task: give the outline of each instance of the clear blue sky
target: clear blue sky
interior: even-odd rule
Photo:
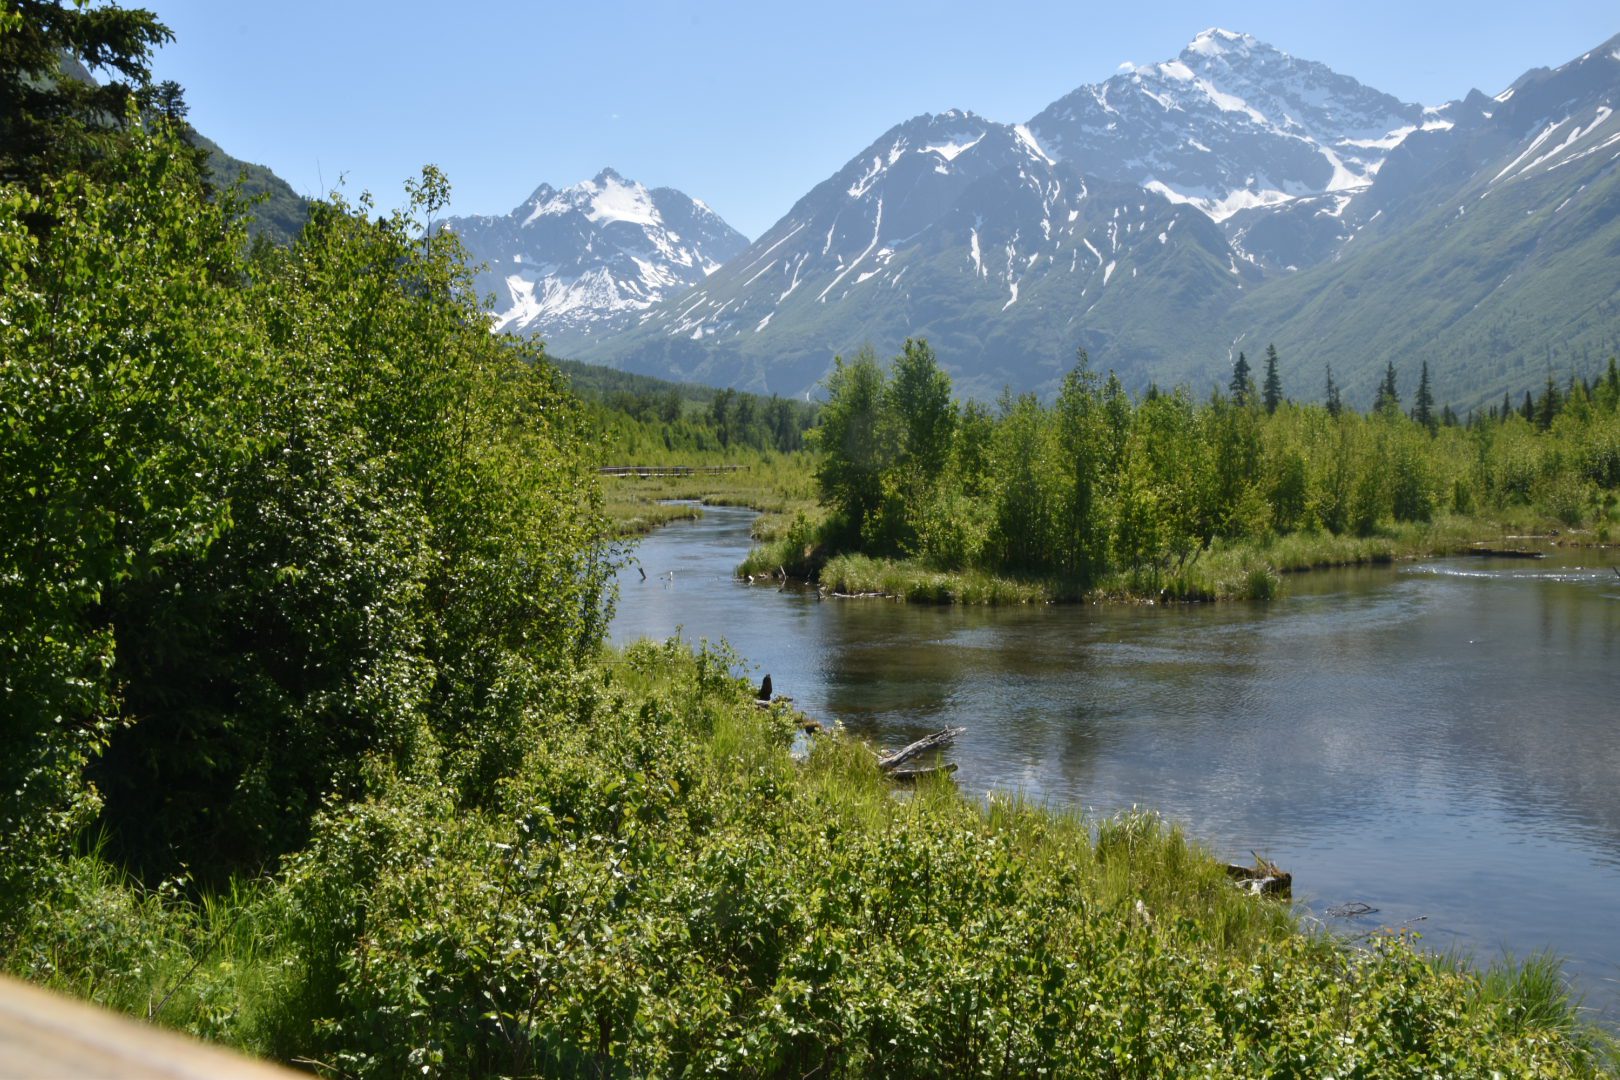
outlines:
[[[914,2],[587,2],[300,0],[124,0],[156,11],[178,37],[157,56],[156,73],[186,86],[194,124],[238,157],[268,165],[304,194],[315,194],[346,177],[348,191],[371,190],[383,206],[398,204],[402,183],[428,161],[445,169],[455,187],[456,213],[505,213],[544,181],[559,187],[592,176],[606,164],[651,186],[670,185],[702,199],[750,238],[761,234],[801,196],[890,126],[918,113],[963,107],[1004,122],[1022,122],[1074,87],[1106,78],[1122,63],[1169,59],[1207,25],[1245,31],[1297,56],[1314,59],[1406,100],[1438,105],[1475,87],[1494,95],[1529,67],[1558,65],[1620,32],[1620,8],[1613,1],[1495,2],[1196,3]]]

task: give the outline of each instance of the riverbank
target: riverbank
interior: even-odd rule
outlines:
[[[757,708],[729,653],[672,642],[604,653],[580,673],[586,713],[537,718],[525,767],[483,806],[465,806],[429,781],[399,778],[372,800],[330,808],[280,873],[199,902],[177,889],[140,892],[92,855],[77,859],[6,956],[8,968],[55,987],[335,1076],[569,1073],[943,1076],[1000,1070],[1061,1076],[1261,1074],[1599,1076],[1605,1067],[1605,1039],[1583,1025],[1553,966],[1539,960],[1485,971],[1424,957],[1404,935],[1380,932],[1363,948],[1305,930],[1286,905],[1234,889],[1221,865],[1176,828],[1145,812],[1095,820],[999,796],[983,804],[936,780],[897,800],[866,745],[836,732],[813,737],[806,757],[795,757],[793,711]]]
[[[741,452],[735,454],[681,455],[678,461],[659,461],[665,465],[725,465],[737,467],[733,472],[670,476],[611,475],[602,477],[604,512],[618,537],[640,536],[670,522],[700,518],[703,506],[742,506],[761,511],[763,521],[813,510],[815,506],[814,483],[809,456],[805,453]]]
[[[1579,546],[1581,537],[1560,534],[1542,521],[1447,515],[1430,522],[1385,525],[1368,537],[1314,533],[1295,533],[1262,541],[1218,541],[1176,566],[1112,570],[1090,588],[1054,577],[1000,575],[981,570],[939,570],[911,560],[877,558],[857,553],[829,554],[817,541],[814,525],[772,523],[737,570],[738,576],[769,574],[781,568],[834,594],[947,604],[1015,604],[1069,602],[1196,602],[1273,599],[1286,590],[1286,576],[1313,570],[1379,564],[1468,553],[1482,546],[1513,551],[1554,540]]]

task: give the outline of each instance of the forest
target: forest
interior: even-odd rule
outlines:
[[[169,32],[147,11],[22,0],[0,16],[0,741],[0,970],[323,1076],[1535,1075],[1600,1076],[1613,1067],[1609,1039],[1587,1025],[1544,957],[1474,967],[1391,932],[1362,947],[1310,932],[1286,906],[1233,889],[1221,867],[1177,828],[1144,811],[1097,820],[1000,797],[979,802],[938,781],[897,799],[866,744],[833,730],[803,746],[791,709],[756,705],[741,659],[722,644],[676,639],[613,649],[605,641],[620,560],[595,471],[608,444],[600,422],[537,343],[492,335],[455,236],[426,228],[449,194],[435,168],[408,183],[402,210],[328,195],[287,246],[248,238],[253,206],[212,180],[185,130],[183,96],[149,86],[150,52]],[[1348,473],[1342,512],[1321,501],[1314,456],[1349,440],[1346,462],[1414,460],[1433,499],[1453,472],[1423,439],[1492,440],[1479,498],[1540,494],[1554,452],[1575,513],[1591,514],[1588,445],[1613,426],[1613,398],[1571,400],[1543,433],[1516,416],[1490,429],[1430,431],[1392,416],[1321,421],[1315,410],[1158,397],[1133,404],[1079,371],[1055,407],[1017,400],[998,417],[956,406],[917,345],[892,381],[865,358],[839,370],[819,422],[823,482],[852,535],[886,550],[1093,574],[1107,560],[1162,562],[1224,530],[1279,527],[1269,452],[1274,437],[1299,494],[1294,521],[1357,522],[1395,512],[1400,485],[1357,502],[1365,473]],[[1203,502],[1145,442],[1150,424],[1189,427],[1177,453],[1235,443],[1253,466]],[[795,405],[784,428],[729,397],[700,427],[763,443],[805,421]],[[96,89],[53,74],[65,48],[119,77]],[[1008,501],[995,470],[1019,460],[1039,481],[1029,508]],[[977,539],[991,512],[1044,529],[1016,545]],[[870,435],[904,450],[874,470],[853,455]],[[910,426],[860,430],[859,403]],[[961,528],[940,519],[952,499],[965,509]],[[1106,514],[1109,541],[1084,530]]]
[[[951,382],[926,342],[916,340],[885,366],[870,349],[836,365],[812,443],[821,512],[803,515],[752,556],[746,569],[784,566],[850,592],[881,591],[928,599],[1124,596],[1180,600],[1273,595],[1279,572],[1447,550],[1499,538],[1504,531],[1557,530],[1604,543],[1620,524],[1620,371],[1612,358],[1605,370],[1559,382],[1549,376],[1541,394],[1460,419],[1433,401],[1424,364],[1410,409],[1403,409],[1394,363],[1364,413],[1347,406],[1326,370],[1324,404],[1298,404],[1284,397],[1272,348],[1259,382],[1240,353],[1229,385],[1197,401],[1186,388],[1129,395],[1114,375],[1099,377],[1083,353],[1050,404],[1030,395],[1003,395],[994,408],[953,399]],[[984,589],[984,574],[1004,583]]]

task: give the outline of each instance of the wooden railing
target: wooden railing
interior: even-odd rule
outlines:
[[[22,982],[0,976],[0,1077],[70,1078],[111,1077],[139,1080],[291,1080],[308,1075],[293,1072]]]

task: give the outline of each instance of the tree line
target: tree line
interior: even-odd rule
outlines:
[[[1574,380],[1562,390],[1550,380],[1540,402],[1478,414],[1461,424],[1448,407],[1436,411],[1425,364],[1411,411],[1402,412],[1392,363],[1368,412],[1348,408],[1328,372],[1325,404],[1293,404],[1282,393],[1276,348],[1269,349],[1260,385],[1240,353],[1229,386],[1197,401],[1186,388],[1129,395],[1115,375],[1098,376],[1083,353],[1050,404],[1031,394],[1004,394],[994,407],[954,400],[950,380],[926,342],[912,339],[887,366],[869,350],[836,362],[814,441],[818,487],[830,514],[823,536],[831,549],[915,559],[931,567],[1056,576],[1082,589],[1117,571],[1149,584],[1219,541],[1256,541],[1296,533],[1368,536],[1392,524],[1527,508],[1570,526],[1611,523],[1620,479],[1620,372],[1613,361],[1597,381]]]

